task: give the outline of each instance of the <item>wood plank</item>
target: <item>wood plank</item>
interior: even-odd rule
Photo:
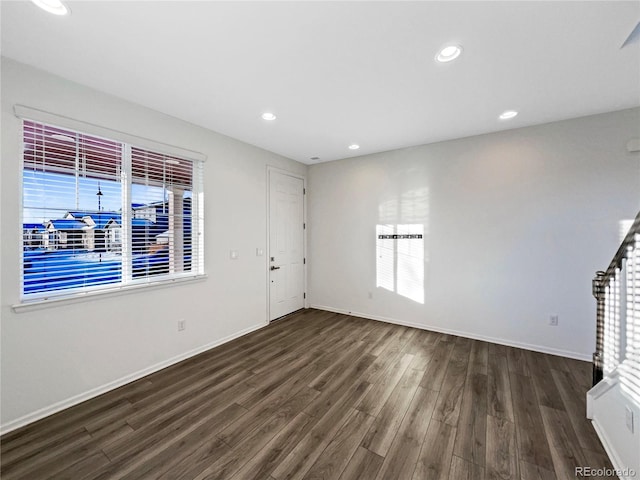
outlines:
[[[507,357],[509,373],[514,373],[519,375],[528,377],[530,374],[526,359],[525,350],[520,349],[512,347],[507,347]]]
[[[406,342],[402,351],[404,353],[409,353],[415,356],[422,350],[425,342],[431,336],[428,331],[413,329],[409,329],[414,333],[410,340]]]
[[[94,406],[92,402],[85,402],[73,408],[64,411],[18,430],[18,432],[24,432],[24,437],[18,435],[14,432],[8,434],[6,440],[3,436],[2,447],[2,463],[3,469],[9,468],[16,462],[28,461],[36,453],[40,451],[50,451],[67,442],[73,441],[80,435],[87,433],[84,424],[94,416],[99,416],[121,407],[127,400],[117,399],[105,400],[98,396]],[[65,413],[69,418],[69,423],[65,425]]]
[[[420,454],[417,461],[413,477],[414,480],[431,479],[435,480],[444,479],[448,479],[452,461],[453,449],[456,432],[456,428],[446,423],[437,421],[432,418],[424,440]]]
[[[512,372],[509,377],[513,396],[516,424],[517,442],[520,459],[549,470],[553,470],[553,463],[540,411],[530,378]]]
[[[407,369],[399,382],[380,411],[363,441],[362,446],[382,457],[386,455],[389,448],[398,431],[402,421],[422,378],[422,374],[419,370]]]
[[[454,345],[454,342],[444,342],[441,340],[437,344],[428,364],[422,379],[420,386],[427,389],[439,391],[444,380],[446,368]]]
[[[349,462],[352,456],[358,448],[359,444],[374,420],[374,417],[355,409],[354,412],[348,419],[315,462],[303,477],[306,480],[316,480],[328,478],[338,478],[342,473]]]
[[[454,446],[454,455],[460,458],[484,467],[486,455],[486,432],[487,410],[487,376],[483,374],[472,374],[467,378],[462,399],[461,411],[457,428],[456,440]]]
[[[329,386],[322,392],[320,396],[305,409],[305,413],[318,418],[323,417],[345,393],[352,391],[355,385],[366,385],[368,389],[370,385],[365,379],[366,373],[372,366],[376,357],[368,353],[360,358],[356,363],[345,367],[342,374]]]
[[[518,456],[516,444],[516,428],[515,424],[506,419],[489,415],[487,418],[487,426],[486,449],[487,449],[485,475],[486,480],[517,480],[519,477],[518,464]]]
[[[488,352],[489,358],[498,356],[505,357],[505,359],[508,355],[508,350],[510,347],[503,345],[495,343],[489,343],[488,346]]]
[[[352,480],[375,479],[384,459],[380,456],[362,447],[358,447],[358,448],[349,461],[347,465],[338,480]]]
[[[484,480],[485,476],[484,468],[461,458],[453,454],[451,468],[449,476],[449,480]]]
[[[45,476],[54,476],[58,480],[75,480],[82,479],[93,474],[96,471],[109,464],[109,460],[104,453],[100,451],[96,451],[82,456],[81,460],[61,470],[54,472],[50,471],[45,473]]]
[[[460,338],[456,341],[448,363],[437,404],[433,414],[433,418],[438,421],[447,423],[453,426],[457,425],[459,417],[463,390],[466,378],[469,361],[470,349],[471,340]]]
[[[613,465],[609,458],[604,450],[596,451],[582,449],[585,458],[587,459],[588,465],[595,469],[614,469]]]
[[[141,402],[134,404],[136,411],[126,417],[127,423],[135,429],[146,427],[152,422],[157,422],[161,419],[173,416],[180,418],[184,413],[193,409],[195,405],[201,405],[204,398],[219,397],[224,393],[233,392],[233,398],[250,389],[244,382],[251,377],[252,373],[244,369],[234,369],[233,374],[226,372],[222,375],[206,376],[190,384],[181,384],[180,388],[176,389],[166,396],[160,395],[141,405]],[[107,455],[111,457],[108,451]]]
[[[85,422],[98,415],[121,405],[123,400],[127,400],[138,391],[147,389],[152,386],[151,382],[142,379],[125,386],[45,418],[2,436],[0,443],[0,449],[3,455],[3,465],[5,460],[21,455],[13,451],[25,445],[27,451],[35,449],[46,449],[48,444],[55,442],[83,427]]]
[[[359,342],[359,344],[354,348],[342,352],[334,357],[335,359],[331,366],[323,371],[314,379],[309,384],[310,387],[320,391],[324,390],[326,386],[332,384],[335,379],[341,377],[344,373],[345,369],[348,369],[356,361],[361,358],[364,354],[369,352],[370,346],[363,342]]]
[[[488,378],[487,401],[488,414],[496,417],[503,418],[512,422],[515,421],[513,410],[513,406],[510,382],[509,377],[507,360],[506,356],[500,355],[490,355],[488,359]]]
[[[468,374],[475,374],[488,375],[488,344],[485,342],[476,340],[472,340],[471,351],[470,356]]]
[[[370,389],[371,385],[367,382],[363,381],[352,386],[325,414],[271,474],[275,479],[290,478],[301,478],[315,462],[325,448],[352,413],[351,410]]]
[[[298,443],[309,431],[318,420],[301,411],[286,427],[279,431],[277,435],[268,443],[237,472],[233,477],[234,480],[261,480],[267,477],[292,450]],[[180,478],[179,475],[174,478]]]
[[[591,423],[586,417],[586,391],[582,387],[578,386],[574,378],[569,372],[565,372],[551,369],[551,372],[555,383],[561,397],[570,420],[582,448],[595,451],[603,451],[603,448]]]
[[[525,354],[534,388],[536,393],[539,405],[561,410],[566,409],[556,386],[545,354],[528,351]]]
[[[419,387],[416,392],[398,431],[387,453],[377,478],[379,480],[393,479],[404,480],[411,479],[416,465],[438,396],[439,392]]]
[[[192,468],[184,474],[184,478],[203,479],[216,479],[225,480],[236,474],[244,465],[248,459],[253,457],[261,450],[284,428],[301,413],[304,407],[317,392],[310,388],[300,392],[285,405],[272,415],[269,420],[248,434],[240,444],[228,452],[218,457],[214,457],[203,462],[195,463],[187,457],[186,463],[192,464]],[[197,451],[193,453],[197,455]],[[206,464],[206,468],[202,469]]]
[[[521,475],[521,480],[557,480],[557,478],[554,471],[550,471],[524,461],[520,461],[519,463]]]
[[[403,354],[395,363],[391,365],[386,373],[377,383],[373,384],[369,393],[365,396],[357,407],[361,411],[373,416],[377,416],[408,368],[413,359],[413,355],[409,354]]]
[[[164,480],[176,478],[184,472],[192,473],[194,466],[203,464],[208,465],[215,459],[221,458],[232,450],[214,435],[201,435],[198,431],[193,437],[197,439],[187,438],[177,444],[172,445],[146,461],[138,464],[137,467],[123,476],[118,475],[117,479],[128,480],[152,478],[156,480]],[[185,465],[184,459],[189,457],[189,467]]]
[[[438,340],[438,335],[432,332],[422,331],[422,335],[416,337],[419,341],[418,345],[414,352],[414,358],[409,368],[418,370],[425,372],[435,350]]]
[[[209,419],[226,412],[227,418],[235,419],[247,410],[233,402],[234,396],[245,388],[243,384],[237,384],[224,392],[224,396],[220,394],[216,396],[204,397],[197,403],[185,402],[186,404],[168,412],[156,413],[156,418],[150,417],[148,423],[126,437],[126,441],[108,445],[103,447],[105,454],[113,461],[126,457],[131,457],[137,452],[156,444],[161,444],[165,438],[172,437],[178,433],[182,434],[191,427],[196,428],[200,422],[206,423]],[[214,404],[213,399],[217,400]]]
[[[393,325],[385,322],[371,322],[364,337],[361,340],[365,342],[374,345],[381,341],[381,339],[387,336],[388,334],[394,327]]]
[[[576,384],[581,390],[588,391],[592,386],[592,364],[588,362],[569,358],[563,358],[568,370],[567,370],[573,377]]]
[[[570,478],[575,475],[576,467],[583,467],[588,465],[586,458],[585,458],[568,416],[565,411],[542,406],[540,408],[545,429],[551,449],[552,458],[555,471],[558,477],[563,478]]]
[[[108,448],[118,442],[124,441],[124,438],[134,432],[135,430],[127,424],[125,419],[123,419],[124,424],[117,422],[110,426],[107,426],[90,434],[97,447],[103,450]]]
[[[216,454],[219,455],[222,450],[226,451],[230,449],[213,435],[247,411],[237,404],[233,404],[228,407],[219,411],[214,410],[206,415],[200,415],[184,423],[178,428],[166,428],[155,432],[151,435],[139,436],[138,432],[127,437],[127,441],[118,445],[119,453],[105,468],[101,469],[91,478],[95,480],[106,480],[116,478],[123,479],[128,476],[132,478],[144,478],[144,474],[168,462],[169,452],[173,453],[175,449],[191,443],[185,439],[190,436],[197,439],[208,438],[214,439],[217,447]]]
[[[384,350],[389,348],[390,345],[397,345],[396,340],[401,336],[402,331],[394,326],[388,329],[379,339],[372,347],[371,354],[375,356],[379,356]],[[398,350],[394,353],[400,353],[400,349],[396,349]]]
[[[292,396],[278,398],[258,408],[248,412],[216,435],[229,446],[234,447],[240,444],[246,437],[250,435],[269,420],[276,412],[282,412],[285,414],[297,413],[301,411],[316,398],[321,394],[318,391],[308,387],[297,390]]]
[[[2,478],[10,480],[17,478],[38,478],[38,474],[49,469],[63,456],[71,454],[79,449],[84,449],[93,444],[91,436],[83,429],[79,429],[71,434],[59,439],[54,443],[47,444],[47,451],[33,450],[26,452],[19,457],[15,457],[10,460],[5,462],[3,453],[2,474]],[[26,445],[19,450],[22,452]],[[69,465],[64,465],[64,469]]]

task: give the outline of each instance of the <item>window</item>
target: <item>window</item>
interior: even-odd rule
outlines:
[[[376,258],[377,287],[383,288],[419,303],[424,304],[424,271],[425,265],[424,234],[424,224],[377,224],[376,229],[377,238],[376,249]]]
[[[196,276],[203,273],[202,236],[202,162],[68,129],[27,120],[23,120],[23,200],[22,207],[23,241],[22,295],[24,300],[33,300]]]
[[[626,293],[626,337],[627,341],[625,359],[622,365],[621,379],[624,390],[635,400],[640,403],[640,234],[634,234],[633,243],[628,247],[626,268],[627,272]]]

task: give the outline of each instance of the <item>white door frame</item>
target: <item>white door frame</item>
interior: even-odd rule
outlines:
[[[290,176],[302,180],[304,192],[303,197],[303,221],[306,227],[307,222],[307,204],[306,187],[307,189],[306,175],[293,172],[273,166],[267,165],[266,186],[266,244],[264,268],[265,270],[265,280],[267,288],[266,293],[266,324],[270,324],[270,287],[271,289],[269,272],[270,262],[270,228],[271,222],[270,215],[271,209],[270,200],[271,176],[272,172]],[[303,229],[303,253],[305,261],[303,267],[304,289],[305,294],[304,305],[305,309],[309,308],[309,299],[307,293],[307,271],[308,267],[307,256],[307,228]]]

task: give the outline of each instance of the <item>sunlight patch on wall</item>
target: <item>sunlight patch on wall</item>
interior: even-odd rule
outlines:
[[[376,227],[377,287],[393,292],[419,303],[424,304],[424,279],[425,261],[424,234],[425,229],[423,224],[388,224],[384,225],[378,224]]]

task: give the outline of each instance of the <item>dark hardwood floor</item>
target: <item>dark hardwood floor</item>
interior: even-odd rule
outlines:
[[[588,363],[452,336],[309,309],[113,391],[8,434],[1,439],[1,479],[235,479],[356,479],[363,480],[430,479],[477,480],[488,479],[574,479],[575,466],[612,467],[590,423],[585,417],[585,392],[590,388],[590,367]]]

